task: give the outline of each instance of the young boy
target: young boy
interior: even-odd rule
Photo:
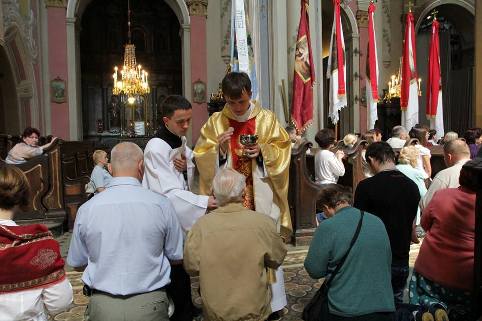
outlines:
[[[91,177],[91,182],[94,186],[95,192],[96,193],[102,192],[105,188],[110,182],[112,178],[111,174],[107,171],[106,167],[108,163],[108,157],[106,152],[102,150],[95,150],[93,154],[93,159],[95,166],[92,172]]]

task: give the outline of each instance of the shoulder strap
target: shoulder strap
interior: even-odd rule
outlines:
[[[356,241],[359,235],[362,225],[362,223],[364,215],[364,211],[360,211],[361,214],[360,217],[357,228],[353,237],[350,244],[349,248],[336,267],[334,271],[331,275],[329,280],[328,280],[326,284],[326,288],[328,289],[332,281],[335,277],[343,265],[352,248]]]

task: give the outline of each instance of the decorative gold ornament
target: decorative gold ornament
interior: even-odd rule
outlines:
[[[67,6],[67,0],[44,0],[45,2],[45,6],[47,7],[51,7],[66,8]]]
[[[148,73],[143,69],[141,65],[137,65],[135,50],[135,45],[131,43],[131,30],[130,28],[131,24],[130,17],[131,13],[130,8],[130,1],[128,1],[128,42],[125,46],[123,69],[119,71],[117,66],[114,67],[113,82],[113,95],[125,95],[129,104],[133,104],[139,96],[143,96],[149,94],[150,90],[148,82]]]
[[[207,17],[207,12],[208,0],[186,0],[186,4],[189,10],[189,15],[192,16],[202,16]]]

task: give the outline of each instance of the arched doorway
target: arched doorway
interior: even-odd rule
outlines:
[[[131,23],[132,41],[135,45],[137,62],[143,66],[149,73],[149,81],[151,92],[146,102],[149,114],[145,115],[140,108],[133,111],[127,108],[125,115],[118,115],[122,109],[116,97],[112,97],[112,75],[114,66],[121,67],[123,63],[124,45],[127,41],[127,0],[113,0],[107,1],[97,0],[91,2],[84,11],[81,22],[80,42],[83,130],[84,138],[95,136],[100,133],[105,136],[107,134],[115,135],[119,134],[120,123],[124,117],[128,122],[132,120],[131,115],[142,119],[146,118],[154,128],[159,119],[158,102],[164,97],[170,94],[182,94],[182,66],[181,39],[179,33],[180,25],[176,16],[165,1],[131,1]]]
[[[434,9],[438,11],[437,18],[440,23],[439,39],[440,45],[440,57],[442,73],[442,84],[444,116],[444,126],[446,132],[451,130],[462,134],[467,129],[475,125],[474,112],[474,100],[475,94],[474,89],[474,48],[475,44],[474,33],[474,13],[465,1],[446,1],[447,3],[439,5],[435,3],[427,5],[420,15],[416,25],[417,35],[417,57],[426,57],[429,51],[431,32],[431,24],[432,18],[429,17]],[[422,81],[426,81],[428,69],[428,59],[417,59],[418,71]],[[426,88],[422,85],[422,96],[420,100],[420,115],[424,115],[426,108]],[[426,117],[420,116],[420,122],[429,124]]]
[[[17,134],[21,132],[20,123],[19,106],[16,91],[15,81],[7,54],[4,47],[0,45],[0,133]]]
[[[69,120],[71,139],[82,139],[85,133],[84,132],[82,108],[81,59],[80,33],[81,33],[82,20],[84,13],[92,2],[102,1],[106,5],[112,2],[106,0],[68,0],[66,18],[67,40],[68,82]],[[154,1],[134,1],[141,3],[138,5],[156,5],[157,2],[163,5],[167,5],[167,9],[173,13],[177,19],[176,25],[178,29],[176,33],[180,38],[181,48],[179,54],[181,62],[181,93],[190,100],[191,94],[191,70],[190,47],[190,18],[187,6],[184,0],[158,0]],[[120,55],[112,65],[121,65],[123,59]],[[120,1],[111,1],[114,2],[121,2],[127,4],[127,0]],[[155,103],[158,98],[150,100]],[[126,10],[120,14],[126,15]],[[139,63],[142,62],[138,56]]]
[[[343,32],[345,44],[345,57],[347,93],[347,106],[340,111],[340,118],[337,129],[338,137],[343,137],[345,134],[359,131],[359,100],[358,96],[359,88],[359,61],[358,56],[359,39],[358,28],[355,17],[352,11],[349,7],[342,5],[341,16]],[[333,5],[331,0],[323,0],[322,7],[322,20],[323,74],[323,92],[329,93],[329,81],[326,77],[331,36],[333,21]],[[324,115],[328,115],[329,105],[328,94],[323,97]],[[326,128],[333,128],[335,127],[329,118],[325,117],[323,126]]]

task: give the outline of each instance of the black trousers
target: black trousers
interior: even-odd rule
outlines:
[[[171,271],[170,275],[171,283],[166,287],[167,293],[173,301],[175,308],[175,313],[171,316],[170,321],[193,321],[193,309],[194,307],[192,301],[190,278],[182,265],[171,265]]]

